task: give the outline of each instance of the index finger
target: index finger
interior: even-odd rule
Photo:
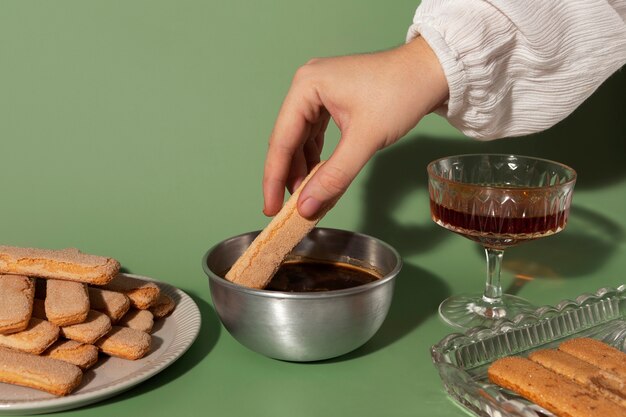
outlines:
[[[266,157],[263,180],[264,214],[269,215],[276,214],[282,206],[285,188],[290,175],[290,170],[295,154],[299,151],[309,135],[312,127],[319,117],[321,105],[316,94],[311,94],[310,88],[304,88],[293,84],[282,105],[270,138],[268,151]]]

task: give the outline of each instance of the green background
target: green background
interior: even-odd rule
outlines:
[[[262,215],[261,175],[269,132],[295,69],[312,57],[381,50],[402,43],[418,2],[406,0],[387,2],[359,1],[127,1],[0,2],[0,239],[2,244],[53,248],[70,247],[119,259],[127,270],[172,283],[190,294],[201,308],[203,323],[199,339],[181,359],[160,374],[122,395],[66,414],[86,416],[125,415],[315,416],[342,415],[375,416],[464,415],[445,395],[429,354],[429,347],[452,331],[436,315],[437,304],[450,294],[481,289],[485,263],[477,245],[433,225],[429,217],[424,165],[439,156],[470,152],[511,152],[538,155],[571,164],[579,174],[570,223],[564,234],[510,249],[505,257],[504,287],[539,304],[552,304],[598,288],[626,283],[626,216],[626,73],[617,73],[566,121],[543,133],[524,138],[481,143],[463,137],[438,116],[429,116],[400,143],[376,156],[321,225],[370,233],[397,247],[405,261],[389,317],[377,335],[361,349],[336,360],[312,364],[294,364],[267,359],[242,347],[219,325],[199,261],[208,248],[227,237],[263,227],[269,220]],[[336,128],[329,128],[326,157],[339,137]]]

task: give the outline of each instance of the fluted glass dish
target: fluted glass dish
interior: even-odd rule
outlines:
[[[430,204],[432,220],[439,225],[478,243],[484,247],[487,261],[487,277],[483,293],[451,296],[440,305],[439,314],[448,324],[465,329],[477,326],[488,326],[503,318],[512,318],[519,314],[533,311],[535,307],[522,298],[502,293],[500,278],[501,264],[505,248],[527,241],[550,236],[563,230],[566,226],[576,177],[574,169],[560,163],[543,159],[514,155],[477,154],[446,157],[432,162],[428,166]]]
[[[592,294],[584,294],[573,300],[565,300],[553,307],[541,307],[532,313],[520,315],[513,320],[499,320],[492,328],[476,327],[463,334],[456,333],[448,336],[431,348],[431,355],[447,393],[464,408],[480,417],[545,417],[553,414],[510,391],[489,382],[486,370],[494,361],[502,357],[513,355],[525,356],[538,349],[555,348],[564,341],[576,337],[591,337],[602,341],[626,353],[626,284],[616,288],[603,288]]]

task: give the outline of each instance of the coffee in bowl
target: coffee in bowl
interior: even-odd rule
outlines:
[[[373,282],[379,279],[383,276],[375,270],[346,263],[312,259],[304,259],[300,260],[288,260],[283,262],[265,289],[269,291],[297,292],[313,292],[342,290]]]

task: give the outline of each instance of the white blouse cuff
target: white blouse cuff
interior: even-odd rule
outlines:
[[[604,0],[569,0],[565,2],[530,0],[497,3],[498,7],[486,0],[423,0],[408,31],[407,42],[419,35],[429,44],[440,61],[449,86],[449,100],[436,112],[447,118],[451,124],[468,136],[483,140],[509,136],[519,136],[544,130],[566,117],[594,91],[601,83],[626,62],[626,29],[624,8],[614,8]]]

